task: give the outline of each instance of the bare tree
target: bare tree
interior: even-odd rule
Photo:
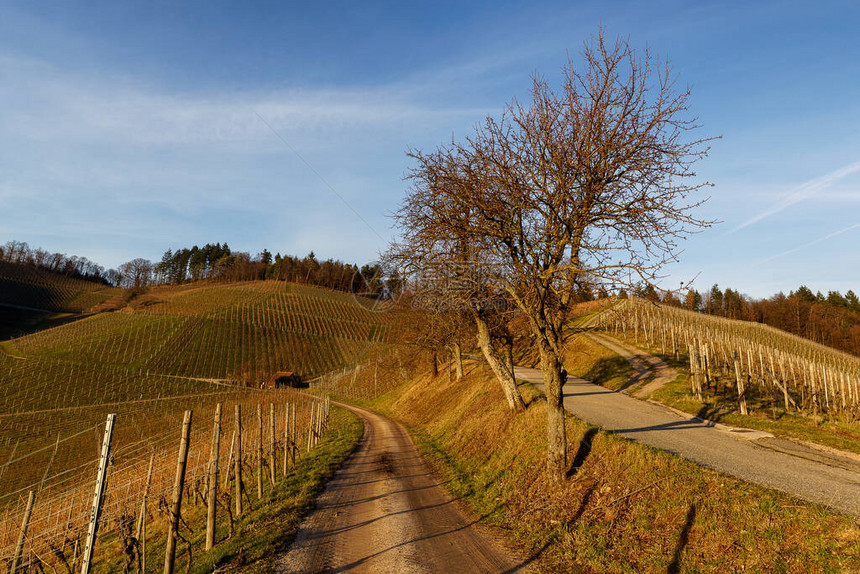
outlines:
[[[440,364],[449,364],[448,358],[455,360],[458,379],[462,377],[462,363],[460,347],[460,341],[463,335],[464,325],[462,313],[443,304],[438,300],[431,301],[425,292],[413,290],[402,294],[392,312],[394,319],[392,323],[399,339],[407,341],[413,346],[426,352],[430,361],[431,372],[436,377]]]
[[[516,383],[512,364],[504,358],[496,343],[508,332],[504,325],[510,318],[511,306],[505,292],[497,288],[498,281],[487,276],[494,274],[494,268],[476,259],[477,251],[460,237],[454,246],[437,234],[435,228],[427,228],[412,235],[403,243],[392,246],[385,258],[413,277],[411,288],[417,294],[410,303],[434,317],[447,317],[449,324],[445,339],[456,360],[458,376],[462,373],[461,351],[455,328],[462,329],[464,320],[472,323],[478,346],[500,384],[511,411],[522,411],[526,407]]]
[[[120,265],[117,271],[123,286],[130,288],[138,288],[145,287],[151,284],[154,266],[151,261],[141,258],[136,258]]]
[[[411,188],[397,216],[406,243],[456,246],[465,240],[470,250],[470,260],[480,259],[497,270],[486,276],[510,297],[527,320],[539,353],[548,402],[548,470],[559,480],[567,471],[565,427],[561,386],[561,358],[566,322],[578,288],[584,283],[621,285],[655,283],[664,264],[677,258],[679,241],[694,230],[712,224],[691,214],[705,200],[692,197],[707,184],[698,180],[692,167],[708,153],[707,140],[686,137],[698,125],[687,113],[688,89],[678,89],[668,63],[658,65],[647,50],[638,54],[624,38],[608,43],[601,32],[585,44],[579,68],[570,60],[564,69],[561,90],[555,93],[541,76],[534,76],[530,103],[511,102],[499,119],[488,117],[468,139],[427,152],[409,152],[417,164],[410,173]]]

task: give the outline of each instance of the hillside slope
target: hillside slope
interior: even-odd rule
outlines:
[[[117,296],[122,290],[99,283],[70,277],[31,266],[0,261],[0,304],[14,305],[50,311],[84,312],[112,297]]]
[[[543,570],[559,572],[854,571],[860,567],[860,529],[856,520],[701,467],[667,453],[598,430],[569,415],[568,420],[570,478],[558,487],[548,482],[544,474],[546,400],[530,386],[521,387],[530,407],[523,413],[513,416],[507,409],[501,390],[486,368],[473,362],[462,380],[418,372],[370,404],[405,422],[425,455],[433,461],[454,496],[463,499],[480,519],[496,526],[541,561]],[[383,369],[366,368],[330,384],[353,396],[368,395],[376,378],[403,381],[397,362]]]
[[[0,461],[21,461],[14,477],[6,472],[4,489],[31,483],[44,473],[59,471],[74,461],[76,449],[83,444],[89,453],[95,440],[84,430],[104,422],[106,412],[117,412],[131,427],[139,425],[141,437],[162,428],[162,420],[173,420],[191,404],[204,404],[247,387],[257,388],[276,371],[292,371],[309,378],[356,361],[387,337],[386,317],[366,309],[349,295],[324,289],[273,282],[199,284],[179,287],[154,288],[120,311],[96,314],[78,321],[0,343]],[[63,444],[64,452],[52,448],[57,441]],[[79,442],[65,440],[80,434]]]

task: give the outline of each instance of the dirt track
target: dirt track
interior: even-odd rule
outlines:
[[[276,572],[404,572],[526,572],[524,562],[515,558],[488,534],[477,527],[475,521],[464,516],[443,489],[416,450],[403,427],[391,419],[364,409],[342,405],[362,417],[366,428],[358,448],[331,481],[316,503],[317,508],[303,521],[291,547],[279,560]]]

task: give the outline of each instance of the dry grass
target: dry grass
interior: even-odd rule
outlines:
[[[634,373],[633,369],[627,361],[607,348],[595,343],[590,339],[582,335],[577,335],[568,340],[565,348],[564,363],[570,374],[610,388],[616,390],[622,387]]]
[[[484,369],[473,364],[464,380],[449,382],[445,375],[434,378],[419,377],[378,399],[374,404],[408,424],[421,449],[447,481],[446,486],[484,520],[508,532],[511,539],[542,561],[542,567],[554,571],[639,572],[734,572],[738,571],[849,572],[860,570],[860,529],[857,521],[782,494],[727,477],[661,451],[597,431],[571,416],[568,420],[569,459],[576,464],[571,477],[558,487],[548,483],[544,475],[546,404],[531,386],[522,386],[530,408],[516,416],[509,415],[500,389]],[[578,369],[588,369],[595,356],[576,362]]]

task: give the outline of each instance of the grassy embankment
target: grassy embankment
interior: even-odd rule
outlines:
[[[484,366],[470,364],[465,379],[448,381],[447,376],[417,376],[370,403],[406,423],[421,451],[443,477],[446,487],[483,521],[501,529],[529,555],[540,556],[542,567],[556,571],[593,571],[602,572],[857,571],[860,567],[860,526],[857,521],[821,507],[714,472],[664,452],[592,428],[572,416],[567,417],[572,476],[561,485],[552,485],[544,475],[546,402],[529,384],[521,387],[530,407],[516,417],[508,412],[501,391]],[[587,372],[605,358],[597,349],[579,356],[575,368]],[[372,384],[370,368],[356,378],[347,376],[352,390]],[[377,375],[397,379],[399,372],[391,371]],[[615,378],[610,369],[604,369],[609,379]]]

